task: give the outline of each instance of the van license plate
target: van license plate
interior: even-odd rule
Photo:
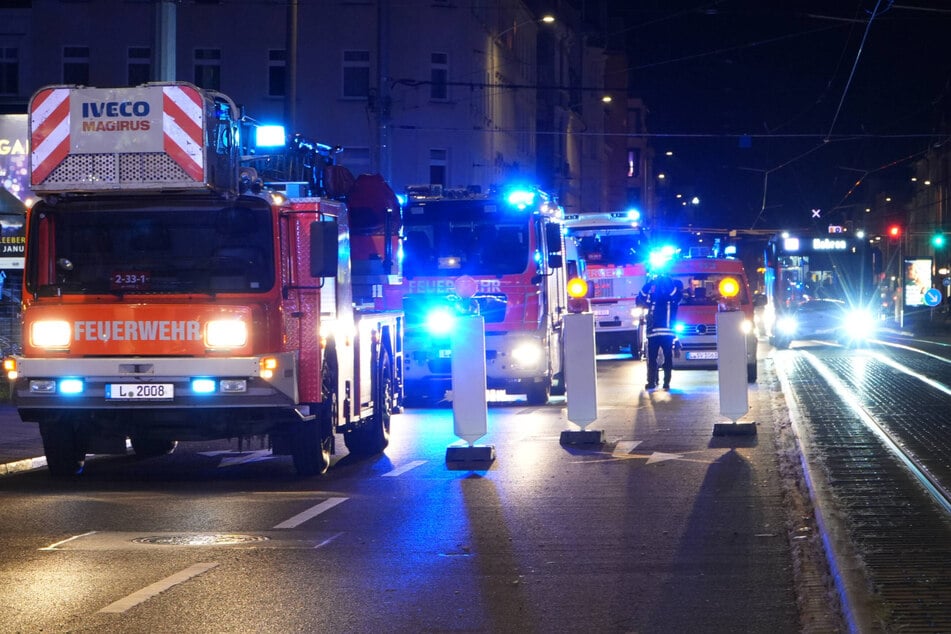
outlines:
[[[132,384],[106,384],[105,389],[105,398],[108,400],[169,400],[174,398],[174,385],[163,383],[134,383]]]
[[[686,352],[686,360],[718,360],[718,353],[715,351],[700,351],[698,352]]]

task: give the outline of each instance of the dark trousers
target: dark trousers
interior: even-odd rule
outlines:
[[[664,385],[669,386],[671,378],[673,361],[673,349],[674,335],[662,334],[664,335],[648,335],[647,358],[647,380],[649,384],[657,385],[659,376],[659,369],[657,361],[658,351],[662,349],[664,354],[663,370],[664,372]]]

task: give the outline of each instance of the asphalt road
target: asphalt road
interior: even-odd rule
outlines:
[[[806,498],[787,410],[770,359],[760,359],[760,382],[749,389],[750,413],[741,421],[757,423],[755,436],[713,436],[714,425],[720,422],[717,372],[675,372],[672,391],[645,392],[644,363],[618,359],[599,361],[599,418],[587,428],[604,431],[604,445],[561,445],[560,432],[578,428],[567,420],[563,402],[535,408],[518,403],[490,407],[488,433],[479,443],[494,445],[497,459],[489,465],[447,464],[445,451],[454,441],[451,409],[410,410],[394,418],[392,443],[386,454],[362,462],[341,454],[323,478],[298,479],[288,457],[271,458],[264,448],[218,443],[183,443],[173,455],[142,461],[130,456],[94,457],[79,480],[52,480],[37,461],[38,435],[8,408],[0,414],[0,459],[19,468],[0,480],[0,608],[5,632],[286,632],[291,631],[386,632],[769,632],[832,631],[838,628],[833,584],[826,579],[821,541]]]

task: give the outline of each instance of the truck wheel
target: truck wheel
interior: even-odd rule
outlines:
[[[344,439],[346,446],[351,453],[362,455],[373,455],[383,452],[389,444],[391,420],[392,412],[396,404],[396,396],[393,387],[393,377],[391,357],[389,352],[385,348],[380,357],[379,376],[374,402],[374,412],[371,418],[360,425],[358,429],[344,433]]]
[[[148,458],[171,454],[177,446],[177,441],[165,439],[134,436],[130,437],[131,444],[137,458]]]
[[[551,382],[548,378],[540,382],[531,384],[526,392],[527,404],[535,406],[548,404],[551,391]]]
[[[323,475],[330,467],[330,458],[333,447],[333,431],[338,411],[337,374],[335,349],[328,346],[325,353],[321,370],[321,403],[315,420],[302,422],[297,425],[294,432],[291,453],[296,472],[302,476]]]
[[[329,467],[332,444],[332,435],[326,432],[326,423],[320,419],[324,416],[318,416],[317,420],[305,421],[297,424],[293,447],[291,453],[295,468],[299,476],[312,476],[325,474]]]
[[[67,419],[60,419],[55,421],[39,423],[39,428],[43,443],[48,469],[51,475],[58,478],[75,476],[82,473],[85,460],[85,444],[84,439],[73,422]]]
[[[630,348],[631,353],[631,357],[635,360],[640,360],[642,357],[642,351],[640,343],[636,337],[632,342]]]

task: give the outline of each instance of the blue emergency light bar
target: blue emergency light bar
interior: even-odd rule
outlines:
[[[272,147],[284,147],[286,144],[286,135],[284,126],[278,125],[263,125],[255,128],[255,144],[257,148]]]

